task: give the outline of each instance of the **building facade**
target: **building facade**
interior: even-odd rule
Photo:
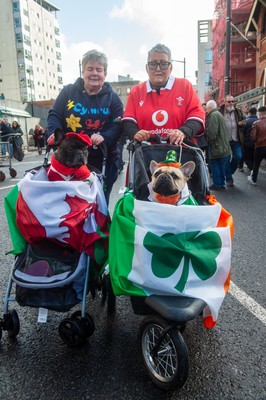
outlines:
[[[202,102],[207,102],[210,98],[210,91],[212,83],[212,20],[202,20],[198,22],[198,61],[197,84],[197,89],[198,95]]]
[[[230,5],[230,12],[228,16],[227,2],[229,2],[225,0],[215,0],[215,12],[216,18],[214,19],[212,28],[213,32],[212,46],[213,54],[213,70],[211,94],[216,101],[221,104],[226,93],[225,84],[226,79],[228,79],[229,92],[235,97],[255,87],[256,73],[256,36],[251,32],[245,37],[245,27],[253,4],[253,0],[231,0]],[[226,52],[229,51],[229,59],[228,64],[229,76],[226,76]],[[227,20],[230,24],[229,31],[229,37],[227,37]]]
[[[60,35],[58,23],[56,17],[57,8],[47,1],[43,0],[1,0],[0,25],[0,94],[7,99],[23,102],[30,102],[55,99],[63,86],[61,57],[60,46]]]

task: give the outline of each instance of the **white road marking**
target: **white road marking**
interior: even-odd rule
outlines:
[[[9,189],[15,186],[15,184],[13,185],[2,187],[0,187],[0,190],[4,190]],[[20,179],[13,179],[12,181],[14,182],[15,181],[20,181]]]
[[[266,310],[261,306],[254,300],[231,281],[230,284],[229,293],[236,299],[245,307],[258,319],[265,325],[266,325]]]

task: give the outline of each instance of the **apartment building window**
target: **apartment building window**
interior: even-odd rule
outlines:
[[[22,34],[20,33],[16,33],[16,40],[18,43],[22,43]]]
[[[30,37],[26,35],[23,36],[24,40],[24,43],[29,46],[31,45]]]
[[[20,18],[14,18],[14,27],[16,28],[21,27],[21,22]]]
[[[60,52],[56,52],[56,58],[57,60],[61,60],[61,53]]]
[[[24,29],[29,32],[30,32],[30,28],[29,25],[25,24],[24,25]]]
[[[55,35],[59,35],[60,33],[59,28],[55,27],[54,30]]]
[[[58,72],[62,72],[62,65],[58,64],[57,65],[57,70]]]
[[[20,86],[21,88],[26,87],[26,84],[25,79],[20,79]]]
[[[211,64],[212,62],[212,50],[208,49],[210,50],[206,50],[205,53],[205,63],[207,64]]]
[[[205,86],[211,86],[212,78],[212,73],[210,72],[206,72],[205,75]]]
[[[31,52],[25,49],[25,56],[27,59],[32,60],[32,56]]]
[[[29,15],[29,14],[27,10],[25,9],[23,9],[23,13],[27,18]]]
[[[60,48],[60,41],[56,39],[55,42],[55,46],[58,48]]]
[[[61,84],[63,83],[63,81],[62,77],[58,77],[58,83]]]
[[[15,1],[13,1],[13,10],[14,12],[18,12],[20,10],[19,6],[19,2]]]

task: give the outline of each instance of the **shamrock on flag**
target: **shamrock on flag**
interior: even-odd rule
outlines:
[[[28,173],[11,191],[5,198],[5,208],[12,241],[14,248],[12,254],[21,254],[25,248],[26,242],[33,243],[46,238],[54,240],[64,245],[68,245],[81,253],[84,252],[94,259],[98,266],[102,266],[106,260],[107,256],[109,232],[110,219],[102,187],[100,181],[93,173],[88,181],[56,181],[50,182],[44,169],[40,169],[36,174]]]
[[[147,296],[154,294],[161,295],[183,295],[204,300],[208,306],[204,311],[204,320],[205,326],[210,327],[214,326],[218,317],[218,313],[228,289],[228,282],[230,278],[231,256],[231,242],[230,227],[225,224],[221,224],[222,206],[218,203],[207,206],[175,206],[137,200],[129,193],[120,199],[115,208],[111,226],[109,246],[109,266],[113,288],[116,295]]]

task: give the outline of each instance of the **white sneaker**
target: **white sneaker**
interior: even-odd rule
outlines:
[[[257,185],[257,183],[253,181],[252,176],[251,175],[247,177],[248,182],[253,185]]]

